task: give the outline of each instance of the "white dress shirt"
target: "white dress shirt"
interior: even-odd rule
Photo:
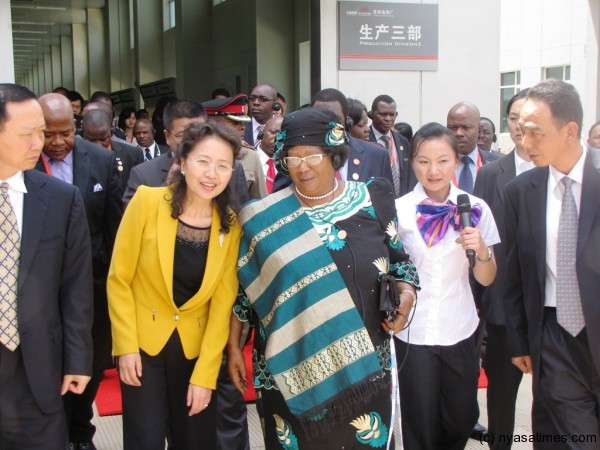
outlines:
[[[8,183],[9,185],[8,193],[10,202],[18,224],[19,235],[22,237],[23,221],[23,213],[24,195],[28,192],[24,183],[24,176],[21,170],[7,180],[0,180]]]
[[[420,279],[421,287],[416,306],[409,314],[414,316],[408,329],[396,334],[403,341],[419,345],[453,345],[471,336],[477,328],[479,320],[469,281],[469,263],[463,247],[454,241],[461,235],[451,224],[442,240],[428,248],[417,226],[416,215],[417,206],[424,200],[428,198],[421,184],[417,183],[413,191],[396,200],[396,207],[398,214],[398,233],[411,260],[416,266]],[[471,205],[479,204],[482,209],[481,219],[477,226],[486,245],[491,246],[501,241],[491,212],[488,206],[483,200],[469,194]],[[448,199],[456,204],[458,194],[466,194],[451,183]]]
[[[585,148],[581,156],[568,175],[563,174],[550,165],[547,189],[546,222],[546,243],[545,300],[544,304],[548,307],[556,307],[556,270],[558,229],[563,196],[564,192],[564,185],[560,182],[564,176],[571,178],[574,182],[571,187],[578,213],[580,208],[584,165],[586,154]]]
[[[535,164],[531,161],[527,161],[519,156],[515,148],[514,154],[515,158],[515,162],[516,176],[517,176],[535,167]]]

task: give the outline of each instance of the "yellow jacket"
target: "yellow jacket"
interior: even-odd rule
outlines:
[[[190,380],[191,384],[215,390],[223,350],[228,337],[230,313],[238,290],[237,261],[241,229],[237,219],[228,233],[221,233],[219,216],[215,205],[211,226],[206,269],[200,290],[180,308],[176,307],[173,298],[173,274],[177,221],[171,217],[171,208],[166,198],[170,197],[169,187],[153,188],[140,186],[125,212],[117,234],[107,283],[109,310],[112,330],[113,352],[115,356],[143,351],[153,356],[160,352],[176,328],[179,333],[184,353],[189,360],[199,356]]]

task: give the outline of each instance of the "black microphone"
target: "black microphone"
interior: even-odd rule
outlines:
[[[460,216],[460,220],[462,228],[470,227],[472,226],[471,219],[471,206],[468,194],[459,194],[457,197],[457,204],[458,212]],[[466,255],[469,260],[469,266],[472,270],[475,264],[475,251],[471,249],[466,249]]]

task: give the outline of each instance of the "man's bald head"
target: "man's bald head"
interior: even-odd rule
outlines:
[[[82,123],[82,134],[84,139],[107,148],[111,147],[111,140],[112,136],[111,129],[111,119],[107,113],[101,109],[94,109],[89,111],[83,116]]]
[[[460,153],[464,155],[471,153],[476,148],[479,135],[480,123],[480,114],[479,110],[474,104],[467,102],[460,102],[453,106],[450,110],[447,117],[447,126],[453,133],[456,137]]]
[[[45,139],[43,151],[48,157],[54,160],[62,160],[72,151],[75,140],[75,125],[73,109],[69,100],[60,94],[51,93],[43,95],[39,98],[39,102],[42,108],[46,124]]]
[[[105,103],[104,103],[97,101],[95,102],[91,102],[87,104],[86,105],[83,109],[82,114],[85,115],[88,111],[95,110],[101,110],[105,112],[112,120],[113,112],[113,111],[111,107]]]
[[[38,101],[42,107],[46,121],[48,120],[48,116],[60,117],[62,119],[69,119],[74,122],[74,114],[69,100],[61,94],[49,93],[41,96]]]

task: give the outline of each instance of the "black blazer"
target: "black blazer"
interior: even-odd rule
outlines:
[[[253,127],[252,129],[253,122],[251,121],[245,123],[244,137],[244,141],[250,145],[254,147],[255,146],[253,134]]]
[[[122,201],[122,192],[115,154],[101,146],[89,142],[78,136],[74,140],[73,157],[73,185],[77,187],[83,199],[91,239],[94,289],[94,362],[102,368],[111,366],[111,344],[106,287],[106,283],[110,261],[116,235],[124,209]],[[46,171],[40,156],[36,168],[41,171]]]
[[[24,196],[22,237],[19,264],[17,299],[17,316],[21,342],[20,346],[26,375],[34,398],[43,412],[48,414],[57,412],[64,407],[60,393],[62,378],[65,374],[91,375],[93,354],[91,331],[93,316],[92,272],[91,245],[84,207],[80,194],[75,187],[34,170],[24,171],[24,180],[27,192]]]
[[[354,138],[349,136],[348,146],[349,144],[348,166],[347,179],[351,181],[357,181],[364,182],[373,177],[380,178],[385,178],[393,184],[393,180],[388,153],[378,145],[359,139]],[[279,172],[276,177],[273,192],[276,192],[292,184],[291,176]]]
[[[417,181],[410,163],[410,144],[408,140],[397,132],[392,129],[392,135],[394,140],[394,144],[397,152],[400,170],[400,197],[412,191],[417,182]],[[373,131],[373,127],[370,125],[369,137],[369,141],[378,144]]]
[[[486,287],[477,284],[476,294],[480,308],[480,316],[488,322],[494,325],[505,325],[505,318],[503,297],[505,284],[502,279],[505,274],[506,252],[504,217],[505,187],[516,175],[514,151],[498,160],[482,166],[477,175],[473,193],[477,197],[482,198],[489,205],[495,220],[501,240],[498,244],[494,245],[494,251],[497,267],[496,279],[490,286]]]
[[[121,140],[111,139],[111,146],[116,158],[117,168],[120,178],[122,191],[125,191],[132,167],[144,162],[143,152],[139,148],[120,141]]]
[[[129,180],[123,198],[124,205],[127,205],[140,185],[153,187],[157,187],[166,185],[167,176],[173,162],[173,153],[170,151],[158,157],[143,163],[133,168],[130,174]],[[235,211],[239,210],[239,207],[250,200],[246,179],[244,173],[243,167],[239,161],[235,161],[234,168],[234,172],[230,180],[229,185],[233,193],[234,199],[237,205],[231,205]]]
[[[540,351],[545,293],[546,214],[548,167],[538,167],[518,176],[506,186],[506,231],[507,253],[505,285],[505,296],[507,331],[512,356],[532,355],[534,377],[539,375]],[[598,298],[600,286],[600,204],[598,197],[600,190],[600,151],[589,148],[585,162],[579,218],[576,263],[576,268],[589,347],[596,370],[600,371],[600,329],[597,325],[600,321],[600,302]]]

